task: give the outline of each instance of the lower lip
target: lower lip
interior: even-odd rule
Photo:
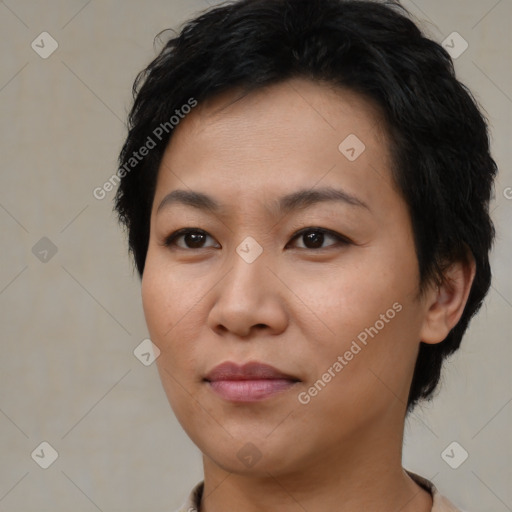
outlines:
[[[211,389],[217,394],[226,400],[236,402],[252,402],[266,399],[291,388],[296,382],[286,379],[259,379],[255,380],[221,380],[209,382]]]

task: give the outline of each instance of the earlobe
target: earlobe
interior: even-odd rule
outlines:
[[[426,309],[423,325],[420,333],[421,339],[424,343],[432,344],[439,343],[445,339],[451,330],[457,323],[460,319],[464,310],[469,295],[476,271],[476,266],[473,258],[471,255],[469,261],[459,261],[455,262],[445,271],[443,283],[439,286],[433,288],[427,296]]]

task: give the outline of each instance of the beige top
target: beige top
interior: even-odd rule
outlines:
[[[431,512],[463,512],[458,508],[445,497],[440,494],[432,482],[423,477],[409,471],[407,471],[408,475],[417,483],[432,495],[433,505]],[[199,512],[200,503],[203,491],[204,481],[202,481],[195,486],[185,502],[176,512]]]

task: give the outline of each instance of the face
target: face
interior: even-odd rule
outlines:
[[[157,365],[168,399],[183,428],[212,464],[231,472],[275,475],[324,464],[327,458],[369,453],[396,436],[403,426],[405,408],[426,307],[418,298],[419,273],[410,220],[406,204],[392,182],[387,138],[377,110],[357,94],[296,78],[240,98],[232,91],[197,106],[178,126],[165,153],[159,172],[151,217],[150,240],[142,283],[143,307],[152,342],[160,349]]]

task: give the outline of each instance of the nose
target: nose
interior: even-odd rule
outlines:
[[[288,318],[285,302],[286,287],[282,283],[268,265],[269,261],[263,254],[250,263],[243,258],[235,251],[230,261],[230,269],[213,289],[214,294],[214,302],[208,316],[208,325],[218,334],[223,335],[230,333],[239,337],[246,338],[259,331],[267,330],[269,334],[278,334],[286,328]]]

